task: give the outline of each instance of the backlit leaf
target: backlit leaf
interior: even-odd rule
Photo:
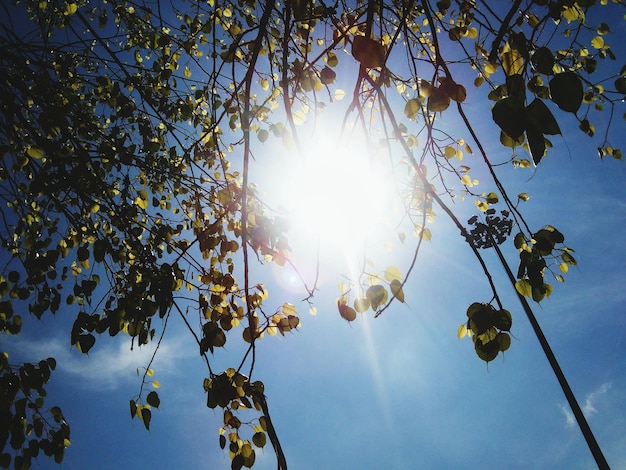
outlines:
[[[458,329],[457,334],[458,339],[461,339],[466,336],[468,332],[466,324],[461,324]]]
[[[421,108],[421,102],[417,99],[411,99],[406,102],[404,109],[404,113],[406,117],[412,120],[415,120]]]
[[[27,154],[32,158],[36,159],[40,159],[42,158],[44,153],[43,152],[41,149],[32,147],[27,150]]]
[[[387,302],[388,298],[388,293],[386,289],[381,285],[374,285],[367,288],[366,295],[370,302],[373,309],[376,310]]]
[[[357,35],[353,37],[352,48],[352,56],[365,67],[368,68],[373,68],[382,67],[385,62],[386,51],[383,45],[371,38],[365,36]]]
[[[404,303],[405,299],[401,281],[394,279],[390,284],[390,289],[393,296],[401,302]]]
[[[402,280],[402,275],[400,271],[397,267],[393,266],[389,266],[386,270],[384,274],[384,278],[389,282],[391,282],[395,280]]]
[[[525,279],[521,279],[516,282],[515,287],[518,293],[523,296],[528,297],[532,296],[532,287],[530,283]]]

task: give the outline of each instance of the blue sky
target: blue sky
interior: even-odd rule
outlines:
[[[489,289],[475,260],[450,222],[441,215],[431,227],[433,238],[422,248],[415,271],[405,288],[407,304],[396,304],[376,320],[368,313],[349,324],[340,318],[335,305],[340,266],[326,266],[315,304],[319,313],[310,316],[299,292],[285,289],[275,266],[253,274],[261,279],[276,275],[268,285],[270,310],[288,301],[298,305],[303,326],[288,336],[263,339],[258,346],[256,377],[265,382],[272,417],[292,469],[349,468],[480,468],[493,469],[594,468],[594,463],[555,378],[493,253],[485,253],[500,289],[504,305],[513,313],[513,344],[507,353],[487,365],[475,356],[470,339],[457,340],[456,331],[470,302],[489,300]],[[502,169],[501,175],[511,195],[524,191],[532,196],[523,206],[532,229],[551,223],[566,235],[566,244],[575,249],[578,266],[568,272],[564,285],[556,285],[552,297],[532,306],[612,468],[626,468],[626,336],[625,246],[623,236],[626,207],[623,192],[626,169],[622,161],[598,160],[595,140],[585,137],[571,121],[565,138],[554,136],[554,147],[536,170]],[[60,405],[72,427],[72,440],[61,469],[166,468],[228,468],[229,456],[218,447],[217,432],[221,424],[221,413],[207,408],[201,381],[207,375],[194,344],[175,317],[153,367],[160,385],[161,409],[154,412],[149,433],[139,420],[130,420],[127,401],[137,394],[140,380],[135,371],[148,363],[153,349],[147,347],[131,352],[127,338],[101,337],[87,358],[69,345],[70,318],[62,313],[29,323],[20,337],[0,339],[19,361],[54,355],[60,366],[50,382],[48,402]],[[498,144],[494,125],[489,118],[481,135],[494,137],[487,151],[498,162],[511,155]],[[466,106],[476,120],[487,111],[482,89],[469,95]],[[234,341],[214,356],[216,370],[230,365],[240,346]],[[276,468],[270,446],[257,454],[256,469]],[[412,251],[396,247],[389,258],[399,265],[405,264]],[[296,257],[310,250],[310,240],[293,241]],[[505,250],[513,267],[517,255],[510,241]],[[492,186],[476,164],[476,176],[490,191]],[[42,457],[36,463],[41,469],[58,467]],[[614,147],[626,147],[623,133],[614,140]],[[470,200],[460,210],[473,210]],[[623,103],[616,114],[624,114]]]

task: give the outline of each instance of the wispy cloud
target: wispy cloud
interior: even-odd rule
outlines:
[[[602,384],[595,390],[587,395],[584,403],[581,408],[585,416],[588,418],[597,412],[596,405],[599,400],[611,387],[612,383],[608,382]],[[567,427],[573,427],[575,424],[575,417],[569,406],[565,404],[559,403],[558,405],[565,417]]]
[[[602,395],[604,395],[611,387],[611,382],[603,384],[597,389],[588,395],[582,409],[587,418],[588,417],[597,412],[595,405]]]
[[[137,369],[148,365],[156,347],[156,343],[139,348],[135,346],[131,352],[129,339],[125,341],[117,338],[107,341],[101,338],[87,356],[80,353],[59,337],[54,337],[43,339],[28,339],[20,336],[14,343],[14,349],[19,351],[19,361],[37,361],[47,357],[54,357],[57,362],[57,370],[63,372],[80,379],[78,384],[86,388],[95,388],[109,390],[117,388],[123,381],[135,379]],[[161,343],[154,366],[159,375],[175,370],[175,365],[181,358],[190,356],[194,353],[185,344],[182,337],[173,337]]]

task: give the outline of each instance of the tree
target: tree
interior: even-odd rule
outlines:
[[[435,211],[443,213],[456,225],[489,282],[492,292],[482,299],[472,299],[458,336],[470,335],[477,355],[487,363],[509,348],[512,316],[484,259],[484,250],[494,249],[508,268],[500,247],[512,235],[520,266],[510,280],[520,297],[539,302],[553,292],[547,276],[563,282],[563,275],[576,261],[561,232],[550,225],[533,229],[526,223],[522,209],[527,193],[511,196],[498,177],[498,167],[537,168],[552,146],[547,136],[581,131],[598,141],[598,155],[622,158],[612,139],[618,106],[626,93],[626,69],[615,64],[610,25],[597,19],[610,17],[606,10],[623,12],[623,2],[568,1],[458,2],[309,2],[193,2],[176,5],[164,2],[27,0],[6,9],[1,25],[1,126],[3,223],[1,232],[4,258],[0,287],[3,333],[18,334],[22,327],[21,310],[38,319],[65,309],[76,312],[69,342],[87,355],[101,334],[130,336],[131,348],[165,340],[169,320],[183,321],[206,366],[207,407],[224,410],[220,446],[229,447],[233,468],[252,467],[257,449],[270,442],[282,469],[287,463],[272,421],[262,382],[255,377],[255,352],[262,337],[288,333],[301,325],[296,306],[286,301],[270,311],[265,283],[256,280],[268,262],[303,271],[291,261],[287,215],[271,207],[251,168],[261,148],[284,146],[298,158],[306,158],[305,134],[314,133],[319,122],[341,109],[343,135],[348,146],[359,140],[367,141],[369,153],[361,165],[384,171],[378,182],[391,189],[382,211],[398,215],[392,222],[402,243],[414,244],[414,258],[405,266],[363,264],[338,295],[337,308],[347,322],[370,310],[378,317],[394,303],[405,301],[404,287],[431,232]],[[71,431],[59,407],[45,408],[45,386],[57,364],[52,356],[35,364],[12,364],[5,352],[1,364],[3,466],[26,467],[40,451],[62,462]],[[500,153],[490,156],[478,124],[465,107],[471,89],[487,100],[480,105],[500,130]],[[157,390],[143,391],[153,369],[147,364],[138,396],[130,400],[130,413],[149,429],[153,409],[161,405]],[[242,339],[248,344],[243,357],[232,357],[230,368],[216,371],[213,358],[227,342]],[[481,186],[461,159],[475,151],[491,181]],[[318,278],[299,274],[312,306]],[[457,199],[471,199],[476,215],[450,204]],[[242,424],[241,410],[258,410],[255,419]],[[371,206],[371,212],[349,222],[353,225],[379,216]],[[364,260],[372,247],[366,239],[360,247]],[[337,83],[355,83],[347,95]],[[416,237],[407,241],[407,227]]]

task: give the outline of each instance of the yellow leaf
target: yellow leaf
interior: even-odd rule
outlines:
[[[417,99],[411,99],[406,102],[404,109],[405,116],[411,120],[415,120],[421,108],[421,102]]]
[[[559,264],[559,268],[561,272],[566,273],[567,273],[569,269],[568,264],[563,262],[564,263]]]
[[[333,67],[335,67],[338,63],[338,59],[335,53],[331,52],[329,52],[327,56],[327,62],[328,66]]]
[[[78,8],[76,3],[72,3],[66,5],[65,15],[72,15],[76,13]]]
[[[523,193],[518,194],[518,199],[522,200],[523,201],[528,201],[530,198],[530,196],[526,193],[525,192]]]
[[[525,279],[521,279],[516,282],[515,287],[518,293],[523,296],[528,297],[532,296],[532,287],[530,283]]]
[[[390,283],[390,289],[392,293],[392,295],[396,298],[401,302],[404,303],[404,295],[402,287],[402,283],[399,280],[395,279]]]
[[[160,388],[160,383],[158,381],[154,380],[152,383],[153,388],[158,389]]]
[[[184,70],[183,75],[184,73],[185,78],[190,78],[191,74],[191,71],[189,66],[187,65]]]
[[[489,204],[484,201],[479,200],[475,200],[475,204],[480,211],[485,212],[489,209]]]
[[[591,41],[591,45],[596,49],[603,49],[605,45],[605,43],[603,37],[599,36],[595,36]]]
[[[384,274],[385,279],[389,282],[393,282],[395,280],[402,280],[402,275],[400,271],[397,267],[393,266],[389,266],[386,270]]]
[[[458,329],[457,334],[458,339],[461,339],[467,335],[467,327],[465,324],[461,324]]]
[[[289,303],[284,303],[282,306],[282,311],[283,315],[287,316],[292,315],[297,315],[297,311],[295,306],[293,304]]]
[[[469,175],[464,175],[461,179],[461,183],[466,186],[472,186],[472,184],[471,179]]]
[[[450,159],[456,156],[457,152],[457,150],[451,146],[446,146],[444,150],[444,155],[446,159]]]
[[[154,374],[154,373],[153,369],[147,369],[146,374],[148,377],[152,377]]]
[[[30,157],[35,159],[39,159],[43,157],[43,152],[41,149],[30,147],[27,151],[27,153]]]
[[[507,76],[517,75],[523,73],[524,66],[524,62],[523,57],[519,51],[515,49],[502,53],[502,66],[504,71]]]

